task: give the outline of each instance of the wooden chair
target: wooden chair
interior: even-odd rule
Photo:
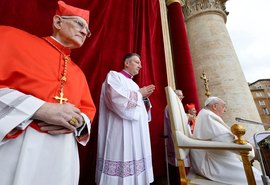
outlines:
[[[215,182],[197,175],[193,174],[189,174],[188,177],[186,176],[184,163],[183,161],[189,153],[190,149],[216,150],[224,150],[239,151],[241,155],[245,172],[247,179],[249,185],[256,185],[255,181],[254,176],[250,162],[248,158],[249,151],[253,150],[250,145],[244,144],[226,143],[222,142],[210,141],[198,140],[190,137],[187,127],[187,125],[182,123],[181,117],[181,113],[179,107],[181,103],[179,99],[171,87],[169,86],[165,88],[168,107],[169,111],[171,130],[173,141],[175,148],[175,152],[178,163],[179,168],[180,178],[181,185],[193,184],[208,185],[220,185],[224,183]]]

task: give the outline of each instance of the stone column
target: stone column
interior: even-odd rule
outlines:
[[[225,114],[224,120],[230,127],[234,122],[236,124],[235,117],[239,117],[260,122],[261,120],[257,110],[247,83],[243,73],[225,24],[228,13],[225,8],[225,2],[228,0],[186,0],[183,10],[185,18],[193,64],[201,107],[203,106],[206,98],[204,84],[200,77],[204,70],[209,80],[209,89],[212,96],[217,96],[223,99],[227,105],[227,111]],[[246,128],[247,132],[246,137],[251,137],[254,132],[261,130],[263,130],[263,127],[249,124],[241,124]]]

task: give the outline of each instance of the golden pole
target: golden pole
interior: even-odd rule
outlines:
[[[165,0],[160,0],[160,10],[161,16],[162,30],[164,46],[165,60],[166,64],[166,68],[168,85],[174,89],[176,88],[175,83],[174,71],[172,55],[171,51],[171,47],[169,29],[167,15],[167,9],[166,5]]]

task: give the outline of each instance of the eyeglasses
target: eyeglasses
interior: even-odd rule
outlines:
[[[85,29],[87,33],[86,36],[89,37],[91,36],[91,32],[88,27],[88,26],[83,23],[83,22],[76,18],[71,17],[67,17],[61,16],[61,19],[69,19],[73,21],[80,30],[81,30]]]

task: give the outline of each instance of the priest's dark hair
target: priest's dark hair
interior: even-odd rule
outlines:
[[[134,56],[136,56],[140,58],[140,55],[136,53],[127,53],[123,58],[122,62],[123,60],[123,64],[124,64],[126,60]]]

